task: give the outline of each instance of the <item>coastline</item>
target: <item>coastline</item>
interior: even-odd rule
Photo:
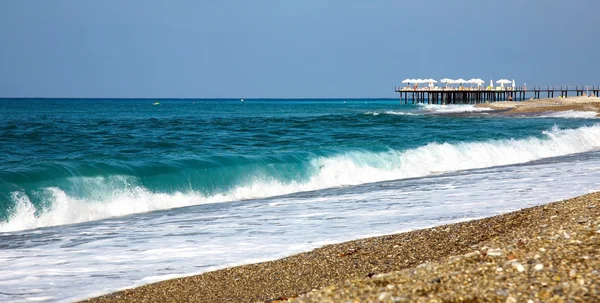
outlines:
[[[429,301],[439,297],[447,300],[476,302],[485,301],[519,302],[529,297],[533,302],[553,300],[560,302],[561,298],[581,298],[582,302],[600,298],[600,265],[597,257],[600,252],[600,191],[582,196],[486,218],[397,234],[363,239],[326,246],[278,260],[223,269],[198,275],[159,282],[86,300],[81,302],[272,302],[290,298],[299,302],[336,302],[351,299],[390,301]]]
[[[515,114],[537,114],[549,112],[574,111],[589,111],[596,112],[596,116],[600,116],[600,97],[586,97],[580,96],[578,97],[556,98],[548,98],[523,101],[502,101],[490,103],[483,103],[475,105],[476,107],[496,110],[508,115]]]

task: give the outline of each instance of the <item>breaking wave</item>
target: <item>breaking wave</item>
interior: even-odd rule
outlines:
[[[413,149],[376,152],[364,150],[358,150],[329,155],[314,155],[293,158],[298,163],[279,163],[275,169],[268,170],[275,164],[262,161],[254,164],[262,169],[247,170],[247,165],[233,165],[233,169],[240,169],[235,178],[228,178],[228,186],[212,184],[212,191],[190,184],[186,189],[180,188],[170,191],[163,188],[156,188],[142,182],[143,176],[125,174],[136,170],[126,170],[111,175],[84,177],[80,174],[63,178],[66,183],[59,185],[41,186],[33,190],[11,190],[8,198],[11,210],[8,219],[0,223],[0,233],[49,226],[77,223],[151,211],[209,203],[215,203],[267,197],[333,187],[407,178],[421,177],[440,173],[521,163],[540,159],[590,151],[600,147],[600,124],[572,129],[560,129],[556,127],[537,136],[516,140],[494,140],[451,144],[434,142]],[[163,180],[178,180],[176,174],[181,174],[181,170],[173,169],[166,172],[169,177]],[[195,169],[196,174],[206,174],[207,169]],[[191,176],[185,176],[180,182],[190,182]],[[283,162],[293,160],[286,158],[277,160]],[[275,174],[279,170],[288,170],[281,174]]]

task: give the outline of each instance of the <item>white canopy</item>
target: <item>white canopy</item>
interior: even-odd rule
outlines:
[[[444,78],[439,81],[442,83],[453,83],[454,81],[453,79],[445,78]]]
[[[439,81],[432,79],[427,79],[426,82],[431,83],[436,83]]]
[[[405,79],[401,82],[404,83],[411,83],[412,81],[412,79]]]
[[[466,83],[467,81],[461,78],[458,79],[453,82],[459,84],[463,83]]]
[[[496,82],[496,83],[503,84],[508,84],[513,83],[509,80],[505,79],[501,79],[497,81]]]
[[[465,82],[468,83],[479,84],[483,84],[484,82],[485,81],[481,79],[477,79],[473,78],[474,79],[471,79]]]

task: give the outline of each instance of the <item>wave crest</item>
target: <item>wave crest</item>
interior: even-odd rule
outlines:
[[[36,210],[26,193],[16,191],[12,193],[11,198],[15,207],[9,220],[0,224],[0,232],[5,232],[49,226],[76,223],[151,211],[194,205],[270,197],[280,195],[347,185],[355,185],[373,182],[426,176],[440,173],[521,163],[540,159],[590,151],[600,147],[600,123],[596,125],[562,130],[557,127],[543,132],[541,137],[531,137],[519,140],[495,140],[454,144],[433,142],[417,148],[401,151],[391,149],[384,152],[354,151],[332,156],[316,156],[308,161],[308,178],[289,181],[283,181],[273,176],[259,174],[245,179],[231,189],[223,189],[219,192],[207,194],[192,190],[169,193],[154,192],[138,184],[134,177],[117,176],[103,177],[76,177],[79,183],[92,184],[96,191],[86,197],[74,197],[58,187],[47,187],[42,189],[47,208],[42,210]]]
[[[475,105],[462,105],[450,104],[446,105],[432,104],[418,104],[418,106],[422,108],[422,110],[429,112],[438,113],[456,113],[473,112],[477,112],[490,111],[493,109],[479,107],[475,107]]]

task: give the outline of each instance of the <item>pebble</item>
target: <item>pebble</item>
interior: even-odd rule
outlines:
[[[493,256],[493,257],[497,256],[501,256],[503,254],[501,250],[499,249],[491,249],[487,251],[487,255],[489,256]]]
[[[381,302],[382,301],[388,297],[390,296],[390,294],[386,292],[384,292],[380,294],[378,298]]]
[[[534,268],[535,270],[539,271],[543,269],[544,267],[544,265],[540,263],[539,263],[535,265]]]
[[[523,265],[521,263],[517,262],[513,262],[512,265],[518,272],[523,272],[525,269]]]
[[[574,269],[571,269],[569,272],[569,277],[573,278],[576,277],[577,273],[578,272]]]

